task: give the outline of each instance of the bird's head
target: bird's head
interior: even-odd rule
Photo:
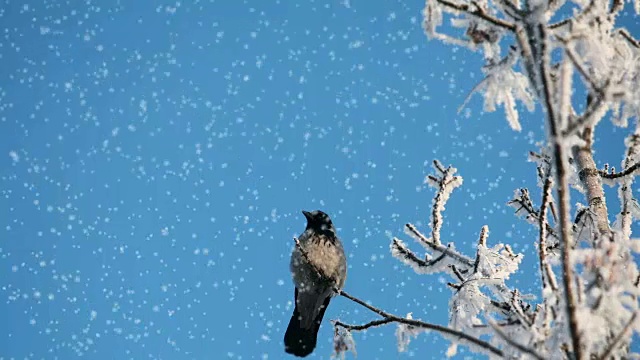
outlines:
[[[307,220],[307,229],[311,229],[320,232],[333,232],[335,235],[335,229],[330,218],[327,214],[320,210],[310,211],[302,211]]]

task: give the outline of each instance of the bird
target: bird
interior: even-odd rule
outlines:
[[[335,291],[343,289],[347,273],[346,259],[343,247],[330,218],[327,214],[319,210],[313,211],[302,211],[307,221],[306,229],[299,237],[291,256],[290,269],[295,287],[295,307],[284,337],[285,352],[298,357],[305,357],[312,353],[316,346],[317,334],[325,312]]]

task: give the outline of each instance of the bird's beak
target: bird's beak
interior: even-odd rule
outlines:
[[[308,221],[312,221],[311,220],[312,217],[310,212],[306,211],[303,210],[302,212],[304,216],[305,216]]]

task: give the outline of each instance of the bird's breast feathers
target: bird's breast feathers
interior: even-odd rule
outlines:
[[[307,256],[312,263],[312,266],[309,265],[304,257],[297,248],[294,251],[294,255],[292,259],[292,271],[296,272],[293,268],[299,266],[308,267],[307,271],[313,271],[317,268],[325,276],[338,280],[337,286],[341,288],[344,283],[344,275],[340,274],[346,274],[346,260],[342,246],[334,239],[330,239],[323,235],[315,235],[300,241],[302,246]],[[302,282],[307,282],[312,279],[306,279]]]

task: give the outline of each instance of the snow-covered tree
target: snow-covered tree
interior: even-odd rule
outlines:
[[[457,346],[466,346],[491,358],[590,359],[640,358],[640,354],[630,354],[630,343],[634,332],[640,332],[638,291],[640,276],[634,257],[640,250],[640,239],[632,239],[631,224],[640,218],[640,208],[632,190],[635,176],[640,174],[640,42],[627,30],[615,24],[625,8],[625,1],[547,0],[426,0],[423,26],[428,38],[482,52],[486,63],[482,70],[485,76],[471,91],[483,94],[485,110],[492,111],[502,105],[509,125],[515,131],[521,130],[517,102],[521,102],[531,111],[537,104],[543,108],[547,142],[530,154],[530,160],[535,163],[542,196],[541,200],[532,199],[527,189],[518,189],[510,203],[517,214],[539,229],[536,241],[542,297],[533,298],[508,285],[509,276],[518,270],[522,256],[513,252],[507,244],[491,244],[488,225],[481,228],[474,257],[462,254],[441,235],[445,205],[454,190],[463,183],[455,168],[434,161],[434,173],[425,180],[436,191],[430,216],[430,235],[411,224],[406,224],[406,233],[426,250],[426,256],[419,255],[399,238],[392,239],[391,248],[392,255],[421,274],[445,273],[452,278],[448,326],[441,326],[386,312],[344,292],[339,293],[382,317],[362,326],[335,321],[335,349],[339,354],[354,347],[353,332],[392,323],[396,324],[399,351],[407,349],[412,338],[424,330],[438,331],[451,342],[449,354],[454,354]],[[594,161],[593,140],[596,127],[603,118],[628,131],[620,171],[606,164],[600,170]],[[612,210],[608,206],[603,185],[617,187],[620,207]],[[586,205],[571,209],[569,196],[572,188],[583,194]],[[636,15],[640,13],[640,0],[632,3]],[[448,20],[452,26],[442,26]]]

